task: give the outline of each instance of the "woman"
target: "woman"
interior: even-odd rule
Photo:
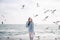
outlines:
[[[33,40],[34,36],[34,24],[32,20],[33,19],[29,17],[27,22],[26,25],[27,29],[28,28],[30,40]]]

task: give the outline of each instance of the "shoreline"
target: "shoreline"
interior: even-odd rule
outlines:
[[[34,40],[57,40],[55,39],[60,40],[60,35],[54,34],[50,33],[52,34],[48,33],[41,34],[43,33],[39,34],[37,34],[34,36]],[[0,36],[0,40],[29,40],[29,35],[27,33],[26,35],[22,35],[10,36],[6,36],[1,38]]]

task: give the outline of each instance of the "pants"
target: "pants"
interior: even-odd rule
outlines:
[[[34,33],[33,32],[29,32],[29,34],[30,40],[33,40],[34,36]]]

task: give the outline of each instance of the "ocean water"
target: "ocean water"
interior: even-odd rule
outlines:
[[[8,36],[12,36],[19,35],[28,34],[28,28],[24,27],[26,26],[22,24],[0,24],[0,37]],[[40,24],[42,25],[35,25],[34,27],[35,33],[54,33],[55,32],[56,34],[56,30],[58,29],[58,26],[56,25],[48,24],[50,25],[46,24],[47,25]]]
[[[26,34],[28,32],[25,26],[24,25],[14,24],[2,24],[4,25],[0,24],[0,36],[8,36],[17,35]]]

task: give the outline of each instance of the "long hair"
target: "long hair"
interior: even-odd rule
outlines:
[[[28,19],[28,27],[32,21],[32,18],[30,16]],[[31,21],[30,22],[30,20],[31,20]]]

